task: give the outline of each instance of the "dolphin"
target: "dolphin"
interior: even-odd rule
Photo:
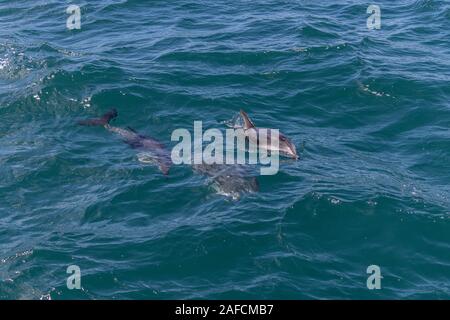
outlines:
[[[160,170],[164,175],[168,175],[172,162],[170,154],[159,141],[147,136],[139,134],[136,131],[129,127],[125,129],[110,125],[110,122],[118,116],[117,109],[112,109],[99,118],[89,119],[78,121],[78,125],[89,126],[102,126],[109,131],[117,134],[129,145],[133,148],[142,151],[138,154],[138,158],[141,162],[148,163],[156,163]]]
[[[256,128],[254,124],[250,119],[246,113],[241,108],[240,114],[244,123],[242,127],[244,130],[244,134],[248,137],[251,142],[258,143],[258,148],[263,148],[268,151],[279,151],[279,154],[284,156],[293,158],[294,159],[298,159],[299,157],[297,153],[295,145],[283,134],[279,131],[279,147],[275,150],[271,143],[271,129],[267,129],[267,141],[258,141],[259,131],[263,128]],[[255,130],[257,134],[250,134],[251,130]]]
[[[212,186],[218,194],[231,198],[234,200],[239,200],[244,193],[254,193],[259,191],[259,184],[256,177],[249,177],[243,166],[237,165],[215,164],[209,164],[203,163],[201,164],[193,164],[192,167],[195,172],[205,175],[212,181]]]

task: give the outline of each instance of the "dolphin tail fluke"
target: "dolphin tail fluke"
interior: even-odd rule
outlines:
[[[248,129],[256,127],[255,126],[252,121],[251,121],[246,113],[241,108],[240,113],[244,122],[244,129]]]
[[[90,126],[104,126],[108,124],[112,120],[117,117],[118,114],[116,109],[112,109],[106,113],[101,117],[97,118],[82,120],[78,122],[79,125]]]

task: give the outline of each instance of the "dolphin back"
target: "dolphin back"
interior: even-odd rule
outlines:
[[[116,109],[112,109],[106,113],[101,117],[99,118],[95,118],[78,121],[79,126],[80,125],[87,126],[103,126],[107,124],[112,120],[118,116],[117,110]]]

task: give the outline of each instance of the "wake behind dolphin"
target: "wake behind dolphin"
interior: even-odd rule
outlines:
[[[117,134],[123,138],[124,142],[131,146],[133,148],[144,152],[138,155],[139,161],[150,163],[155,163],[163,174],[167,175],[172,164],[172,161],[169,153],[160,142],[148,136],[142,135],[138,133],[130,127],[126,129],[121,128],[110,125],[110,122],[118,116],[117,109],[112,109],[99,118],[83,120],[79,121],[78,124],[86,126],[103,126],[109,131]]]

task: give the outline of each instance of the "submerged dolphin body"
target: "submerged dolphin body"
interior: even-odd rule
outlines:
[[[215,189],[218,194],[237,200],[245,193],[254,193],[259,191],[259,185],[256,177],[250,177],[242,166],[236,165],[208,164],[203,163],[201,164],[195,164],[192,166],[194,171],[204,175],[211,179],[213,188]]]
[[[172,164],[170,154],[161,143],[150,137],[142,135],[130,128],[124,129],[110,125],[111,120],[117,117],[118,114],[116,109],[112,109],[99,118],[90,119],[79,121],[78,124],[86,126],[103,126],[109,131],[117,134],[123,138],[124,142],[128,144],[133,148],[134,148],[144,152],[138,154],[139,161],[147,163],[155,163],[164,175],[167,175]]]
[[[252,142],[257,143],[259,148],[263,148],[268,151],[278,151],[282,155],[296,159],[300,158],[298,157],[295,145],[283,134],[279,131],[279,139],[278,148],[274,149],[271,143],[271,129],[267,129],[267,141],[258,141],[257,136],[259,136],[258,132],[263,128],[256,128],[255,126],[246,113],[242,110],[240,110],[240,114],[242,118],[243,122],[243,128],[246,135]],[[251,130],[255,130],[258,135],[250,134],[250,133]]]

